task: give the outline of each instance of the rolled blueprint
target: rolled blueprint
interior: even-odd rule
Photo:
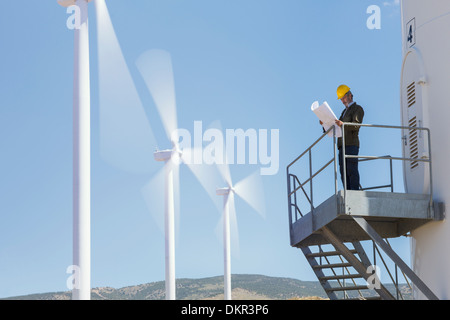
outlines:
[[[335,126],[336,136],[336,137],[340,137],[342,136],[342,132],[340,127],[339,126],[335,124],[335,120],[337,120],[337,118],[334,113],[331,109],[326,101],[323,104],[319,105],[318,101],[316,101],[312,104],[311,109],[323,123],[322,125],[324,128],[326,132],[330,127]],[[333,137],[333,130],[331,130],[328,134],[328,136]]]

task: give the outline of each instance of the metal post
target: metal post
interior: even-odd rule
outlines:
[[[297,192],[294,192],[293,194],[295,207],[297,207]],[[293,178],[293,185],[295,191],[296,188],[296,180],[297,179]],[[295,210],[295,221],[299,220],[298,219],[297,210]]]
[[[342,157],[343,173],[342,182],[343,180],[344,200],[344,213],[346,213],[346,185],[347,181],[346,176],[346,164],[345,145],[345,123],[343,123],[341,129],[342,127],[342,146],[341,144],[342,152]]]
[[[333,128],[333,147],[334,165],[334,169],[335,187],[335,195],[337,195],[338,190],[337,166],[337,162],[336,145],[336,129],[334,125]]]
[[[427,127],[426,132],[427,130],[428,142],[428,147],[429,157],[428,162],[429,162],[430,188],[430,201],[429,206],[428,217],[431,218],[431,213],[433,206],[433,188],[432,169],[432,161],[431,144],[430,131]]]
[[[392,159],[389,159],[390,163],[390,172],[391,188],[391,192],[394,192],[393,181],[393,174]]]
[[[310,201],[312,220],[312,226],[313,230],[315,229],[314,222],[314,214],[313,209],[314,211],[313,200],[313,191],[312,166],[312,159],[311,148],[309,151],[309,158],[310,176]]]
[[[287,183],[288,199],[288,203],[289,221],[289,232],[291,235],[292,221],[292,214],[291,195],[291,185],[290,187],[291,181],[290,183],[291,179],[289,172],[289,168],[288,166],[286,170],[287,176]]]

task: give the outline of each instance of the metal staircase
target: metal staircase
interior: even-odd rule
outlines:
[[[332,127],[287,167],[288,188],[289,224],[291,246],[301,249],[328,297],[332,300],[350,299],[369,300],[388,300],[405,299],[399,287],[399,273],[404,276],[405,282],[412,288],[410,282],[414,285],[414,290],[420,290],[428,299],[435,300],[439,299],[396,253],[389,243],[388,239],[407,235],[413,230],[431,221],[443,220],[443,204],[433,202],[432,194],[415,194],[393,193],[392,160],[419,161],[429,164],[431,173],[431,161],[426,158],[414,159],[385,156],[380,157],[368,156],[359,156],[359,161],[390,160],[390,184],[363,189],[359,191],[337,190],[336,138],[333,139],[333,158],[315,172],[312,169],[312,149],[334,128]],[[314,205],[313,179],[327,167],[334,164],[335,194],[318,205]],[[293,170],[293,165],[305,156],[309,161],[309,175],[302,183]],[[384,274],[388,274],[393,284],[382,283],[378,273],[382,265]],[[364,249],[363,242],[373,246],[373,256],[371,260]],[[394,271],[389,270],[386,259],[394,265]],[[369,190],[387,188],[389,192],[370,191]],[[360,125],[385,128],[387,126]],[[303,215],[305,207],[310,211]],[[305,186],[309,183],[309,192]],[[406,128],[389,126],[389,128]],[[301,203],[301,198],[307,200]]]
[[[301,249],[308,261],[328,297],[332,300],[345,299],[368,299],[379,300],[381,296],[376,293],[371,292],[364,294],[366,292],[374,290],[360,280],[364,280],[363,276],[359,273],[355,271],[353,265],[345,259],[341,252],[334,250],[324,250],[323,245],[317,245],[317,251],[312,252],[310,247],[302,247]],[[355,248],[349,252],[355,255],[361,255]],[[355,247],[361,247],[360,242],[354,242]],[[361,256],[365,258],[365,252],[362,250]],[[333,258],[338,259],[335,262]],[[363,263],[360,258],[360,263]]]
[[[353,255],[354,259],[347,260],[342,252],[336,250],[323,245],[317,245],[316,251],[313,252],[311,247],[302,247],[301,249],[328,297],[332,300],[348,299],[351,300],[357,299],[366,300],[380,300],[382,297],[389,300],[394,299],[392,295],[381,283],[379,287],[375,286],[377,281],[374,279],[372,285],[368,284],[369,277],[375,277],[377,274],[371,275],[367,273],[360,273],[356,270],[362,265],[365,271],[369,268],[371,264],[360,242],[352,242],[353,249],[347,249],[349,253]],[[363,275],[367,275],[365,279]]]

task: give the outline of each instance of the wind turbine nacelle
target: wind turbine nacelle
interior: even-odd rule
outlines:
[[[216,195],[223,196],[228,195],[232,189],[228,187],[224,188],[220,188],[216,189]]]
[[[161,151],[156,151],[154,154],[154,159],[157,161],[166,161],[170,160],[172,156],[173,150],[163,150]]]
[[[59,4],[64,7],[69,7],[75,5],[76,5],[77,0],[57,0],[58,4]],[[84,0],[88,2],[88,3],[92,1],[93,0]]]
[[[450,82],[450,64],[448,63],[450,55],[450,42],[444,34],[450,29],[450,1],[444,0],[402,0],[402,27],[403,59],[401,75],[401,105],[402,125],[406,127],[421,127],[430,129],[433,147],[432,152],[441,153],[445,152],[448,158],[450,149],[442,146],[448,145],[447,138],[448,119],[450,119],[450,108],[448,107]],[[420,161],[404,161],[403,167],[405,191],[409,193],[429,193],[430,187],[430,172],[428,163]],[[402,149],[404,158],[429,159],[428,132],[423,130],[414,130],[404,129],[402,133]],[[433,171],[435,177],[446,174],[445,168],[438,169],[440,160],[433,156]]]

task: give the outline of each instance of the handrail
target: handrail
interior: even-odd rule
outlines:
[[[343,173],[344,189],[344,207],[345,209],[346,197],[346,163],[345,159],[349,158],[382,159],[386,159],[408,161],[425,162],[429,163],[430,190],[429,197],[429,208],[432,208],[433,204],[433,189],[431,157],[431,143],[430,132],[429,128],[419,127],[403,126],[383,125],[379,125],[356,123],[352,123],[344,122],[341,127],[342,131],[342,139],[344,148],[342,148],[343,154]],[[345,126],[347,125],[363,127],[384,128],[394,129],[427,131],[427,142],[428,152],[428,159],[420,158],[392,157],[383,156],[383,157],[345,155]]]
[[[337,145],[336,144],[336,130],[334,126],[332,126],[326,131],[311,145],[300,155],[288,165],[286,169],[288,181],[287,182],[288,203],[289,217],[289,228],[291,228],[292,222],[292,207],[293,205],[303,218],[303,216],[297,205],[296,192],[301,188],[309,203],[311,208],[311,213],[314,209],[312,193],[312,179],[316,176],[322,171],[329,165],[334,162],[335,164],[335,178],[337,178],[336,170],[336,154],[335,149],[333,152],[335,157],[331,160],[317,172],[313,174],[312,171],[311,156],[311,152],[312,148],[316,145],[329,133],[333,130],[333,146]],[[310,178],[302,184],[297,176],[289,172],[290,167],[300,159],[308,153],[309,157]],[[310,196],[309,198],[307,194],[303,187],[307,182],[311,182]],[[291,190],[291,176],[294,177],[294,190]],[[291,196],[294,195],[295,199],[295,204],[291,203]],[[298,182],[299,186],[295,188],[295,180]],[[335,193],[337,193],[337,181],[335,184]]]
[[[301,216],[303,216],[298,208],[296,196],[297,192],[301,189],[307,200],[311,208],[312,213],[314,209],[313,197],[313,190],[312,185],[313,179],[334,162],[335,195],[338,191],[337,162],[337,157],[336,152],[337,148],[336,129],[334,125],[326,131],[316,140],[301,154],[288,165],[286,169],[287,173],[288,181],[287,185],[288,189],[288,200],[290,220],[289,218],[290,227],[292,224],[292,213],[291,206],[294,205],[297,209]],[[429,199],[429,206],[432,207],[433,201],[431,153],[430,131],[428,128],[403,126],[366,124],[354,123],[348,123],[344,122],[341,127],[342,135],[342,140],[345,144],[345,126],[349,125],[362,127],[379,128],[426,131],[428,140],[427,146],[428,150],[428,158],[397,157],[388,155],[379,156],[363,155],[345,155],[345,148],[342,148],[343,154],[343,159],[353,158],[357,158],[359,162],[365,161],[386,159],[390,161],[390,184],[361,188],[361,190],[370,190],[390,187],[393,193],[393,179],[392,160],[429,163],[430,190]],[[333,132],[333,157],[320,168],[316,171],[312,172],[312,155],[313,148],[331,132]],[[309,164],[310,174],[303,182],[294,174],[290,172],[290,168],[297,162],[307,154],[309,155]],[[346,174],[347,166],[346,161],[343,161],[343,193],[344,209],[346,201]],[[311,183],[310,188],[310,193],[309,198],[304,187],[307,183]],[[293,177],[297,183],[292,189],[290,177]],[[295,202],[293,205],[290,198],[295,195]]]
[[[300,188],[304,189],[302,187],[309,182],[322,171],[330,164],[335,160],[333,159],[331,159],[323,166],[317,171],[309,178],[302,183],[299,182],[300,185],[288,194],[290,195],[294,193],[300,189]],[[291,176],[297,177],[296,178],[296,180],[299,181],[297,176],[291,174]]]

